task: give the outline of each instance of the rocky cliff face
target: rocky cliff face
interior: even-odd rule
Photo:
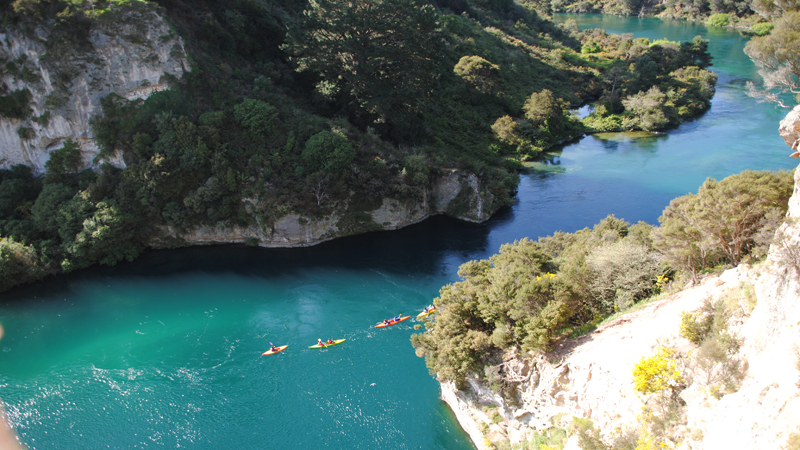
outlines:
[[[42,173],[50,152],[62,147],[65,140],[72,139],[80,144],[85,168],[100,162],[94,160],[99,152],[89,125],[90,118],[101,111],[99,102],[102,97],[114,93],[130,100],[147,97],[153,93],[168,88],[171,79],[180,78],[189,66],[183,43],[152,5],[134,2],[123,8],[106,12],[108,16],[94,19],[88,39],[89,47],[73,52],[55,52],[49,42],[53,37],[51,24],[40,24],[34,30],[7,24],[0,33],[0,60],[6,66],[0,77],[8,92],[27,89],[31,94],[29,115],[25,119],[0,117],[0,169],[17,164],[29,165],[37,175]],[[120,155],[112,155],[107,159],[117,166],[123,165]]]
[[[493,443],[506,440],[515,443],[528,439],[534,432],[553,427],[568,428],[573,417],[593,419],[607,439],[616,430],[634,427],[645,402],[633,389],[632,369],[642,357],[652,355],[658,346],[667,345],[689,354],[693,349],[685,339],[679,337],[681,312],[696,310],[706,298],[718,298],[747,286],[754,286],[756,305],[749,314],[746,305],[742,307],[744,313],[731,322],[731,327],[742,339],[743,345],[737,356],[745,363],[746,372],[737,391],[717,398],[695,381],[679,395],[685,406],[686,416],[679,428],[682,449],[726,449],[783,448],[792,433],[800,432],[800,272],[800,171],[795,173],[795,191],[790,201],[787,223],[779,229],[766,262],[755,268],[741,265],[718,276],[707,278],[699,285],[649,305],[644,309],[619,318],[586,336],[564,343],[550,355],[522,359],[510,354],[505,363],[517,366],[512,372],[520,383],[518,404],[511,404],[493,393],[476,378],[470,378],[467,389],[457,390],[452,383],[442,383],[442,395],[478,448],[487,448]],[[798,106],[781,123],[781,134],[795,152],[800,138],[800,110]],[[572,435],[564,449],[579,449],[577,437]],[[488,410],[500,416],[489,417]]]
[[[300,247],[313,245],[339,237],[379,230],[394,230],[416,223],[436,214],[447,214],[460,219],[475,222],[486,221],[495,211],[489,209],[493,199],[493,195],[483,192],[478,176],[453,169],[434,175],[430,185],[421,201],[401,201],[385,197],[379,207],[362,215],[369,219],[353,222],[352,213],[347,213],[347,205],[343,205],[330,215],[320,218],[305,217],[296,213],[288,214],[269,224],[257,224],[244,227],[233,225],[205,226],[183,231],[167,227],[162,228],[161,233],[150,245],[157,247],[222,243],[247,243],[264,247]]]

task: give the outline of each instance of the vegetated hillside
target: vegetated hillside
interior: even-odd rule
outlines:
[[[709,178],[696,193],[673,199],[660,218],[661,226],[655,227],[643,222],[632,225],[611,215],[595,226],[573,233],[560,232],[536,240],[525,239],[501,246],[500,253],[489,259],[465,263],[458,269],[463,281],[445,286],[433,303],[439,308],[434,320],[426,325],[426,331],[411,338],[419,356],[424,356],[429,369],[440,379],[463,385],[468,375],[476,374],[500,392],[514,398],[517,394],[515,385],[505,377],[502,361],[507,352],[526,355],[547,352],[561,339],[586,333],[607,317],[630,308],[678,283],[696,281],[699,273],[718,266],[735,265],[744,260],[764,257],[772,235],[783,219],[793,188],[792,176],[789,172],[747,171],[718,181]]]
[[[659,228],[641,223],[632,226],[610,215],[592,229],[506,244],[497,256],[461,265],[459,275],[465,280],[443,287],[435,301],[437,313],[425,323],[426,332],[412,336],[412,343],[442,384],[443,395],[477,445],[499,449],[522,448],[585,449],[721,448],[739,442],[752,442],[752,449],[798,439],[787,435],[798,413],[796,335],[798,309],[794,306],[797,294],[796,195],[787,220],[787,205],[794,186],[789,172],[745,172],[719,181],[708,179],[696,193],[674,199],[664,213]],[[749,263],[673,297],[659,294],[677,291],[690,280],[695,286],[704,272],[763,260],[769,249],[766,277],[749,270]],[[782,374],[765,376],[766,370],[747,367],[747,360],[763,363],[780,354]],[[748,424],[732,439],[724,427],[734,421]],[[760,406],[765,393],[791,407]],[[767,337],[780,335],[789,340],[778,342]],[[583,336],[600,325],[598,332]]]
[[[518,159],[534,157],[544,148],[583,133],[583,127],[566,109],[591,99],[609,97],[609,113],[619,113],[618,73],[610,69],[621,53],[581,53],[580,41],[526,7],[510,1],[460,1],[429,4],[419,0],[280,2],[269,0],[219,2],[196,0],[77,2],[69,0],[16,0],[1,3],[3,27],[45,50],[35,58],[5,59],[0,117],[28,143],[42,124],[61,113],[44,99],[32,98],[33,84],[50,82],[35,75],[45,69],[68,94],[80,74],[109,62],[97,50],[115,20],[126,22],[124,40],[134,47],[179,38],[191,64],[182,75],[161,77],[170,90],[143,88],[147,99],[109,94],[101,100],[102,113],[93,117],[90,137],[77,142],[62,135],[63,146],[49,151],[45,177],[36,177],[24,166],[0,171],[0,218],[2,290],[53,273],[133,258],[167,227],[177,236],[202,226],[252,228],[269,236],[278,221],[292,214],[297,225],[332,217],[339,236],[383,228],[370,213],[389,199],[400,205],[428,204],[433,183],[455,170],[474,177],[475,183],[462,181],[446,204],[446,212],[459,218],[477,202],[489,213],[511,203],[517,184]],[[633,95],[663,81],[665,75],[708,58],[702,42],[683,45],[645,45],[627,60],[626,71],[633,77],[624,93]],[[83,170],[82,150],[87,140],[97,144],[101,158],[121,154],[125,164],[100,166],[98,171]],[[163,17],[171,26],[170,32],[156,37],[150,25]],[[31,105],[44,105],[45,111],[34,111]]]

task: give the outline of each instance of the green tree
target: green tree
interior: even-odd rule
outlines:
[[[745,171],[718,181],[709,177],[696,194],[690,194],[673,200],[659,219],[661,225],[654,233],[655,246],[673,266],[688,269],[696,279],[697,271],[724,259],[735,266],[756,244],[754,239],[763,225],[765,215],[776,208],[785,211],[793,188],[792,176],[787,172]]]
[[[75,190],[63,184],[57,183],[47,183],[44,187],[32,207],[31,212],[34,222],[38,229],[48,234],[57,236],[63,220],[60,214],[61,209],[75,194]]]
[[[247,99],[234,107],[234,118],[239,124],[248,130],[255,136],[261,138],[268,138],[274,133],[275,129],[278,112],[276,108],[261,100]]]
[[[41,264],[34,248],[15,241],[13,239],[0,237],[0,293],[17,285],[37,280],[43,277],[46,273]]]
[[[385,119],[395,119],[398,111],[413,111],[418,109],[420,100],[429,93],[436,80],[442,40],[435,9],[421,0],[315,0],[310,3],[297,27],[290,30],[283,48],[291,54],[298,71],[309,71],[320,75],[324,83],[322,90],[331,94],[341,88],[349,93],[367,113]]]
[[[563,102],[556,98],[549,89],[545,89],[538,93],[534,92],[526,101],[523,107],[525,117],[533,126],[543,126],[555,131],[560,130],[563,120]]]
[[[590,287],[592,293],[605,308],[609,312],[626,309],[636,302],[649,296],[653,291],[657,277],[662,273],[658,254],[641,245],[626,241],[620,241],[613,244],[600,246],[591,251],[587,257],[587,263],[592,272]]]
[[[61,176],[67,173],[77,171],[82,163],[81,152],[79,145],[71,139],[67,139],[61,148],[50,152],[49,158],[45,165],[48,175]]]
[[[777,1],[773,3],[762,2],[762,7],[759,11],[768,18],[772,18],[773,30],[768,35],[752,37],[745,48],[745,52],[754,62],[759,69],[759,73],[764,80],[763,88],[759,89],[752,83],[748,83],[749,95],[760,100],[775,102],[786,108],[791,108],[780,95],[785,94],[795,94],[795,102],[800,102],[800,5]]]
[[[330,173],[339,172],[347,168],[352,162],[355,156],[355,150],[346,137],[340,134],[329,131],[321,131],[310,138],[306,143],[303,151],[301,155],[306,165],[311,173],[321,171]]]
[[[5,95],[0,96],[0,116],[12,119],[24,119],[30,116],[32,111],[29,105],[32,97],[32,95],[26,87],[25,89],[16,90]]]
[[[462,78],[479,91],[486,93],[492,91],[497,81],[500,71],[498,66],[479,56],[462,56],[454,67],[455,74]]]
[[[65,271],[87,266],[97,261],[105,265],[113,265],[124,259],[131,261],[141,252],[141,246],[135,236],[136,222],[121,212],[119,207],[114,200],[93,205],[94,212],[82,222],[80,231],[76,233],[73,239],[66,240],[67,249],[70,259]]]
[[[653,86],[646,92],[640,92],[621,101],[628,112],[634,116],[635,120],[627,122],[626,128],[637,128],[648,131],[659,129],[668,123],[669,119],[664,112],[664,103],[666,97],[657,86]]]
[[[791,174],[785,171],[776,172],[748,170],[719,181],[708,179],[697,192],[703,214],[700,224],[704,232],[715,240],[732,265],[738,264],[754,244],[753,239],[761,224],[761,220],[770,208],[786,209],[793,189],[793,182]]]

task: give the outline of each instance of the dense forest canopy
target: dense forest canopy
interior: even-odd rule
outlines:
[[[45,54],[39,62],[54,72],[59,92],[71,90],[76,67],[96,59],[90,37],[117,21],[151,20],[155,11],[164,16],[187,49],[192,67],[182,80],[166,80],[172,88],[133,102],[112,93],[102,99],[102,113],[92,119],[92,130],[103,155],[122,151],[125,169],[104,165],[97,171],[81,170],[75,141],[51,153],[45,177],[36,177],[24,167],[0,171],[0,273],[7,275],[5,288],[53,273],[135,258],[166,226],[179,232],[202,225],[270,227],[289,212],[316,219],[338,214],[340,231],[351,233],[380,229],[368,213],[388,198],[412,204],[422,203],[433,180],[441,171],[455,169],[477,175],[491,212],[511,203],[518,181],[519,159],[532,158],[555,143],[581,135],[586,128],[567,110],[588,101],[602,99],[608,129],[659,129],[707,108],[714,82],[705,43],[646,42],[592,32],[580,34],[541,18],[534,9],[511,1],[462,0],[430,3],[419,0],[344,1],[202,0],[131,1],[15,0],[0,3],[3,27],[30,36],[36,27],[50,27]],[[5,87],[0,94],[0,115],[24,121],[48,121],[50,111],[32,117],[29,90]],[[4,61],[4,73],[16,80],[35,80],[35,61]],[[637,97],[658,96],[657,103]],[[22,125],[19,136],[31,131]]]

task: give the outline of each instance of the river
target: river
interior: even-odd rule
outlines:
[[[503,243],[588,227],[611,213],[628,220],[654,223],[671,198],[696,190],[707,176],[721,178],[745,169],[790,169],[796,165],[776,130],[784,112],[745,97],[744,81],[757,78],[754,66],[741,51],[746,41],[736,32],[688,23],[594,15],[557,16],[557,20],[575,16],[581,27],[603,27],[612,32],[633,32],[638,37],[687,40],[699,34],[710,39],[715,71],[720,77],[711,109],[702,117],[659,136],[642,139],[588,137],[568,145],[522,177],[517,203],[480,226],[441,217],[401,230],[347,238],[304,249],[264,249],[230,246],[149,252],[136,261],[111,268],[95,268],[55,278],[5,294],[0,301],[0,320],[7,332],[0,345],[0,395],[23,442],[33,449],[168,448],[307,449],[471,449],[471,444],[439,397],[438,386],[408,342],[416,324],[411,320],[377,331],[374,323],[400,313],[415,314],[431,301],[442,285],[458,280],[456,270],[462,262],[495,254]],[[312,350],[307,347],[327,338],[347,338],[346,342],[330,349]],[[261,356],[271,342],[290,347],[278,355]]]

